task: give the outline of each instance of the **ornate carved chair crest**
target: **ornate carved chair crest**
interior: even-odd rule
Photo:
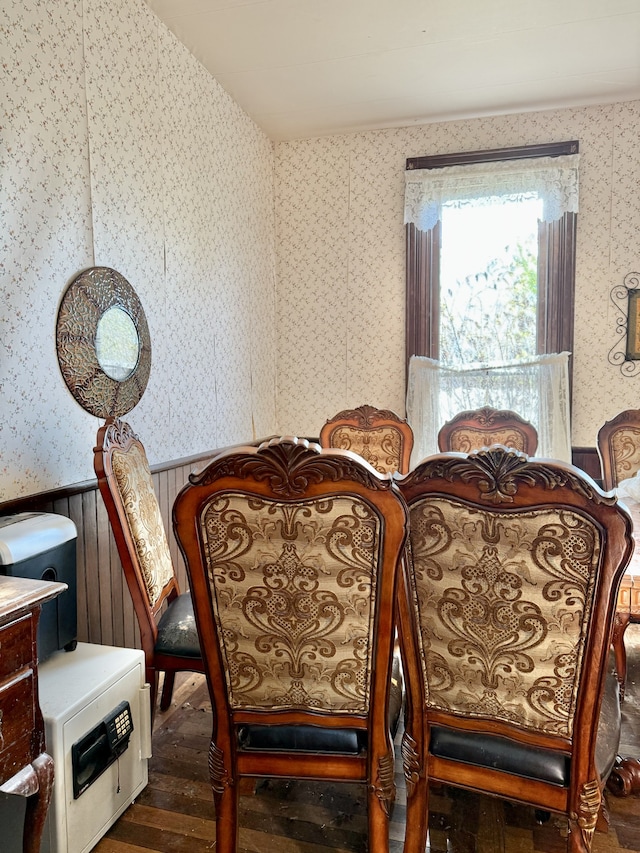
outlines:
[[[484,407],[479,409],[461,412],[441,427],[438,436],[438,446],[440,451],[469,453],[482,447],[499,444],[516,449],[529,455],[534,455],[537,448],[538,438],[535,427],[515,412],[508,410],[499,410],[489,407]]]
[[[389,410],[382,410],[368,405],[364,405],[354,409],[342,411],[326,422],[322,428],[320,435],[320,443],[324,447],[348,450],[357,453],[381,473],[399,472],[406,473],[409,469],[414,439],[412,429],[406,420]]]
[[[235,852],[237,841],[238,779],[247,775],[361,781],[367,784],[370,851],[388,852],[388,816],[394,793],[393,749],[388,724],[394,629],[394,592],[397,563],[402,553],[407,511],[390,476],[382,477],[354,454],[328,450],[302,439],[284,438],[230,451],[216,458],[181,491],[174,505],[174,528],[187,564],[214,715],[209,764],[216,809],[216,849],[224,853]]]
[[[448,454],[431,457],[398,482],[410,508],[409,550],[401,582],[400,621],[407,692],[406,727],[402,751],[408,791],[406,853],[425,850],[429,779],[482,791],[568,815],[570,851],[588,851],[602,800],[603,786],[617,754],[620,718],[616,680],[607,663],[617,590],[633,546],[628,513],[578,469],[558,463],[539,463],[513,450],[497,446],[470,455]]]
[[[203,668],[190,593],[180,593],[163,522],[144,447],[128,423],[116,418],[109,418],[98,431],[94,457],[94,466],[139,626],[142,647],[145,654],[146,678],[151,687],[151,708],[152,718],[155,711],[159,672],[165,672],[160,705],[164,711],[170,705],[176,671],[203,671]]]

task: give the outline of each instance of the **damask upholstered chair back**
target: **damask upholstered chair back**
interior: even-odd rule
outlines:
[[[400,598],[400,620],[407,690],[407,717],[403,755],[408,791],[406,853],[423,852],[428,779],[487,792],[569,815],[570,851],[589,851],[604,784],[617,754],[620,719],[616,679],[608,659],[618,587],[633,546],[628,513],[578,469],[558,463],[543,463],[501,446],[472,453],[431,456],[398,483],[410,509],[410,535]]]
[[[482,447],[498,444],[516,449],[529,455],[534,455],[537,448],[538,440],[537,431],[534,426],[515,412],[508,410],[499,410],[489,407],[484,407],[480,409],[461,412],[441,427],[438,436],[439,451],[469,453]]]
[[[154,715],[159,672],[165,672],[161,702],[161,709],[168,708],[171,700],[176,670],[203,671],[191,598],[188,592],[180,594],[161,513],[144,447],[127,422],[110,417],[99,430],[94,455],[94,466],[139,626],[142,647],[145,654],[147,680],[151,686],[151,710]]]
[[[381,473],[399,472],[406,473],[409,469],[414,439],[412,430],[409,424],[392,411],[377,409],[367,404],[354,409],[342,411],[326,422],[322,428],[320,435],[320,442],[323,447],[354,451]]]
[[[621,480],[635,476],[640,469],[640,410],[627,410],[621,412],[614,418],[603,425],[600,429],[597,436],[597,446],[601,464],[603,485],[606,490],[616,488]]]
[[[403,552],[407,510],[390,476],[382,477],[354,454],[327,450],[303,439],[274,439],[258,447],[238,448],[216,458],[181,491],[174,505],[174,529],[187,563],[207,677],[214,710],[209,764],[216,809],[218,851],[234,853],[237,841],[238,779],[243,776],[272,776],[359,781],[367,783],[370,851],[388,851],[388,814],[394,795],[394,761],[388,719],[394,631],[394,594],[397,564]]]

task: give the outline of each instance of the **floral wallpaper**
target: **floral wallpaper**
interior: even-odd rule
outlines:
[[[92,231],[82,33],[82,18],[77,0],[63,0],[56,4],[18,0],[0,5],[0,21],[5,83],[0,89],[2,140],[0,155],[0,500],[88,476],[91,463],[91,432],[95,438],[94,425],[71,398],[58,369],[54,340],[55,320],[62,291],[76,273],[92,263]],[[76,467],[71,457],[78,452],[77,436],[86,436],[86,458]],[[69,442],[76,445],[70,453]]]
[[[404,344],[405,252],[403,221],[404,170],[406,157],[575,139],[580,141],[580,210],[578,220],[572,435],[573,446],[594,447],[599,426],[622,409],[638,407],[640,378],[625,378],[606,358],[616,339],[616,313],[608,298],[613,285],[621,283],[627,272],[640,269],[637,233],[640,226],[640,198],[636,190],[640,169],[638,138],[640,102],[636,102],[484,118],[280,143],[276,145],[276,223],[278,247],[278,415],[280,431],[296,430],[316,436],[325,420],[340,410],[367,403],[404,414]],[[289,316],[303,319],[292,331]]]
[[[624,408],[638,406],[637,378],[625,378],[606,358],[615,340],[616,312],[609,299],[611,287],[640,266],[636,237],[640,224],[638,125],[640,102],[483,118],[273,144],[141,0],[8,0],[0,6],[0,28],[6,84],[0,90],[0,292],[0,501],[92,479],[92,450],[99,421],[82,410],[68,392],[56,363],[55,332],[57,309],[66,286],[82,270],[94,265],[112,266],[129,280],[144,305],[152,341],[152,370],[145,396],[127,418],[144,440],[152,464],[204,452],[226,444],[276,432],[316,436],[325,420],[341,409],[368,403],[404,413],[404,232],[402,221],[405,158],[411,156],[577,138],[581,153],[581,203],[578,228],[572,444],[594,447],[598,426]]]
[[[275,257],[272,143],[153,14],[142,0],[9,0],[0,6],[0,24],[6,85],[1,88],[0,228],[0,501],[90,479],[98,420],[82,410],[68,392],[57,365],[54,330],[59,302],[67,285],[81,270],[94,265],[112,266],[132,284],[144,306],[152,341],[152,373],[142,401],[126,418],[144,441],[152,465],[275,431],[276,340],[275,335]]]

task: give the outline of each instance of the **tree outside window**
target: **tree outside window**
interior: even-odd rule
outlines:
[[[508,177],[521,160],[531,171],[534,185],[536,165],[551,162],[545,159],[578,153],[577,141],[408,159],[408,186],[416,170],[430,170],[436,187],[431,196],[407,201],[407,241],[407,362],[412,355],[424,355],[451,364],[508,362],[541,353],[571,351],[573,344],[573,307],[576,213],[569,210],[554,216],[542,212],[542,206],[551,204],[533,188],[510,192],[504,189],[512,178]],[[481,177],[470,179],[471,190],[458,198],[440,187],[447,184],[447,170],[451,166],[468,166]],[[496,190],[474,192],[473,185],[484,181],[484,163],[488,172],[496,168]]]
[[[473,363],[503,363],[534,356],[537,351],[537,277],[538,252],[537,224],[541,214],[541,200],[533,193],[530,197],[509,196],[502,198],[484,199],[464,205],[444,204],[442,210],[442,236],[440,253],[439,360],[446,364],[457,365]]]

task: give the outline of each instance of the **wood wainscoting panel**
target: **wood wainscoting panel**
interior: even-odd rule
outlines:
[[[77,528],[77,602],[78,610],[77,641],[131,648],[141,648],[139,629],[104,504],[95,480],[62,488],[58,490],[0,503],[0,516],[24,512],[50,512],[70,518]],[[173,533],[171,513],[175,498],[193,470],[215,455],[215,451],[203,455],[152,468],[152,477],[181,589],[187,590],[188,582],[185,566]]]

